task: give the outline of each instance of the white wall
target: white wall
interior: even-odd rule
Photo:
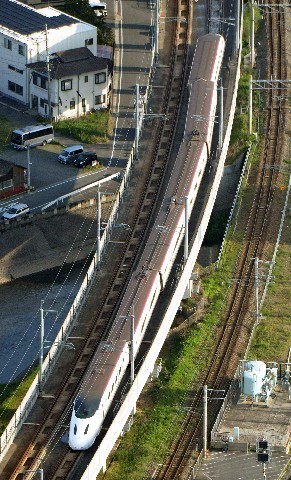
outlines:
[[[7,34],[0,31],[0,61],[1,65],[0,72],[0,91],[24,103],[28,102],[27,94],[28,74],[26,66],[27,60],[27,50],[26,45]],[[23,94],[21,95],[8,89],[8,81],[15,83],[23,88]],[[19,54],[19,45],[24,46],[24,55]],[[5,42],[9,42],[11,42],[11,50],[4,47]],[[21,70],[24,73],[20,73]]]
[[[30,105],[31,94],[29,86],[30,77],[26,67],[27,63],[46,60],[46,34],[45,30],[37,32],[29,36],[21,35],[16,32],[11,31],[0,25],[0,62],[1,66],[0,73],[0,91],[9,96],[27,105]],[[93,40],[93,44],[87,46],[95,56],[97,51],[97,29],[95,26],[82,22],[77,21],[69,26],[64,26],[59,28],[48,30],[47,41],[49,54],[61,51],[85,46],[85,41],[91,37]],[[62,13],[52,8],[45,8],[37,11],[40,13],[43,12],[44,26],[48,17],[58,15]],[[8,80],[22,87],[23,91],[21,95],[8,89]],[[11,41],[12,49],[4,48],[4,39]],[[18,53],[19,44],[24,47],[24,56]],[[9,65],[19,70],[23,70],[23,74],[8,68]],[[74,21],[72,16],[72,23]]]
[[[97,47],[97,27],[84,23],[77,23],[69,26],[64,26],[56,29],[48,30],[47,40],[48,48],[48,52],[51,54],[60,51],[77,48],[85,46],[85,40],[92,38],[93,40],[93,45],[87,45],[88,49],[90,49],[92,53],[96,55]],[[29,38],[26,39],[29,46],[29,61],[32,62],[45,60],[46,56],[46,38],[45,31],[33,35]]]
[[[80,116],[95,109],[106,108],[108,105],[108,86],[111,82],[111,75],[108,76],[107,68],[99,71],[86,73],[74,76],[70,75],[64,79],[52,80],[51,85],[51,103],[52,105],[56,104],[58,106],[53,107],[52,117],[56,119],[59,118],[71,118]],[[48,99],[48,91],[30,82],[30,96],[34,95],[38,97],[38,109],[40,114],[44,116],[48,116],[48,108],[41,107],[40,103],[40,99]],[[95,84],[95,73],[100,73],[102,72],[106,73],[106,79],[105,83]],[[72,89],[64,91],[61,88],[62,80],[72,80]],[[95,97],[101,95],[103,102],[95,105]],[[75,101],[75,108],[71,110],[70,105],[71,101]],[[85,108],[83,108],[82,99],[85,99]],[[88,82],[85,82],[85,76],[88,76]],[[81,96],[78,95],[77,91],[78,91]]]

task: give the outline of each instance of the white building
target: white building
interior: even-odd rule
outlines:
[[[108,95],[111,83],[111,62],[97,57],[97,28],[91,25],[50,7],[43,8],[36,10],[15,0],[0,0],[0,89],[1,93],[17,100],[31,108],[35,108],[41,115],[49,116],[48,105],[51,104],[51,118],[75,117],[97,108],[105,108],[108,104]],[[48,88],[48,77],[52,79]]]
[[[31,108],[36,108],[41,115],[47,117],[48,115],[48,105],[51,104],[51,115],[53,119],[60,119],[74,117],[78,117],[96,109],[105,108],[108,106],[111,83],[111,61],[107,59],[94,56],[92,52],[86,47],[81,47],[56,53],[50,56],[50,92],[48,92],[48,74],[47,70],[48,66],[46,62],[36,62],[29,65],[31,73],[30,92]]]

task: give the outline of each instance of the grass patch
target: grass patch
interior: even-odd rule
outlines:
[[[112,122],[110,114],[108,110],[100,111],[78,118],[58,121],[54,123],[54,129],[61,134],[68,136],[70,136],[83,143],[92,144],[107,142],[112,129]]]
[[[0,131],[0,148],[2,148],[8,145],[10,146],[10,139],[12,131],[17,128],[17,124],[13,125],[10,120],[7,120],[4,116],[0,116],[0,122],[1,126]]]
[[[288,351],[291,344],[290,302],[291,292],[291,284],[289,280],[290,274],[291,242],[291,232],[289,227],[291,215],[287,215],[279,249],[276,259],[276,263],[273,272],[273,281],[275,282],[270,285],[265,302],[262,309],[262,314],[263,318],[258,327],[251,346],[248,357],[251,358],[257,358],[263,361],[270,361],[285,362],[287,359]]]
[[[24,380],[18,382],[12,383],[9,385],[4,384],[0,384],[0,435],[2,434],[24,397],[31,385],[34,379],[38,369],[34,369],[30,374],[26,376]]]

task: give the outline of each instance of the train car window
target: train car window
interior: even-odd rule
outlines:
[[[77,430],[77,426],[75,423],[74,429],[74,433],[76,436]]]
[[[87,434],[88,433],[89,425],[90,424],[88,424],[85,429],[84,434]]]

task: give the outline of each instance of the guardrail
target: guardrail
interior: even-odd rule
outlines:
[[[119,177],[120,175],[121,177],[121,172],[117,172],[117,173],[109,175],[109,176],[100,180],[98,180],[90,184],[80,188],[72,192],[59,197],[46,205],[42,207],[42,212],[52,206],[56,203],[57,204],[62,203],[65,199],[73,196],[85,191],[94,187],[102,184]]]

